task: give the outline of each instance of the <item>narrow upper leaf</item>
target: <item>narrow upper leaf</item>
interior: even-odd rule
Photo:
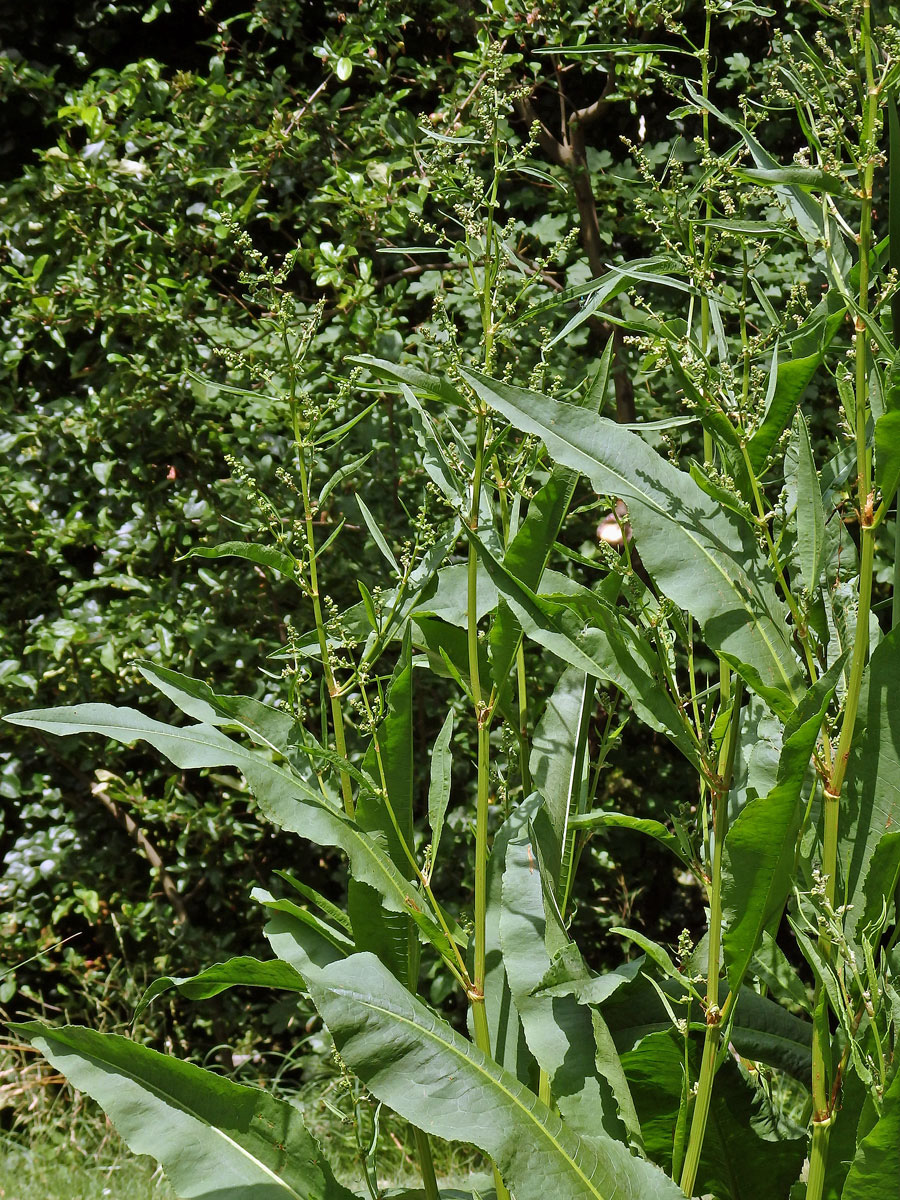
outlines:
[[[436,862],[446,812],[451,793],[452,759],[450,746],[454,727],[454,714],[452,710],[448,714],[435,740],[432,750],[429,788],[428,793],[428,819],[432,834],[432,862]]]
[[[803,582],[810,594],[818,588],[825,553],[825,519],[821,488],[813,457],[807,425],[803,413],[798,413],[795,422],[798,456],[797,485],[797,548]]]
[[[723,951],[729,987],[735,992],[740,986],[765,925],[779,914],[790,892],[796,840],[802,820],[801,791],[816,741],[842,665],[839,661],[814,685],[786,729],[778,769],[776,786],[765,796],[756,797],[745,806],[727,834],[724,845],[723,907],[726,929],[723,940]]]

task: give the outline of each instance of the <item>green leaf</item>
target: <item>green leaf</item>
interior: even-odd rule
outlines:
[[[889,183],[888,206],[889,259],[890,268],[900,273],[900,116],[898,116],[896,97],[892,88],[887,97],[887,111],[889,139],[888,158]],[[891,298],[892,335],[896,344],[900,338],[900,295],[895,291]]]
[[[402,573],[394,555],[371,513],[361,496],[357,495],[356,500],[364,521],[373,540],[387,561],[398,575]]]
[[[503,567],[533,590],[538,589],[557,536],[569,510],[578,478],[575,472],[562,468],[555,468],[547,482],[530,501],[526,516],[504,555]],[[504,687],[519,644],[521,628],[508,607],[501,606],[492,624],[489,640],[492,676],[498,688]]]
[[[724,844],[722,902],[725,925],[723,952],[729,987],[735,992],[740,986],[765,926],[780,914],[791,890],[796,842],[802,820],[801,791],[824,718],[844,661],[840,660],[812,687],[785,730],[775,786],[766,796],[757,797],[746,804],[727,833]]]
[[[583,1139],[510,1074],[499,1067],[403,988],[373,955],[357,955],[321,970],[309,967],[303,972],[309,989],[342,1057],[376,1097],[428,1134],[475,1144],[492,1158],[518,1200],[629,1200],[684,1200],[680,1189],[650,1164],[632,1156],[624,1145],[605,1138]]]
[[[315,889],[304,883],[291,873],[285,870],[277,869],[275,874],[306,899],[317,906],[328,918],[342,929],[349,935],[352,933],[352,927],[346,913]]]
[[[350,356],[345,361],[352,365],[359,365],[365,367],[375,375],[398,385],[394,390],[401,391],[401,384],[407,385],[419,395],[451,405],[465,407],[465,399],[444,375],[431,375],[414,366],[395,363],[368,355]]]
[[[886,508],[891,502],[900,481],[900,409],[884,413],[875,423],[875,475],[882,494],[882,503]]]
[[[413,737],[411,649],[407,635],[387,693],[387,712],[377,727],[364,760],[364,767],[371,774],[383,779],[383,789],[358,796],[355,820],[373,840],[385,845],[395,867],[404,878],[412,879],[414,871],[403,844],[411,850],[413,845]],[[352,877],[348,883],[348,910],[357,947],[377,954],[399,979],[412,981],[417,971],[417,948],[408,919],[401,912],[383,912],[377,893],[367,884]]]
[[[699,1000],[700,996],[689,978],[677,968],[666,950],[660,945],[642,933],[622,927],[610,927],[609,933],[623,937],[637,945],[662,971],[667,976]]]
[[[754,1115],[753,1092],[742,1079],[735,1064],[727,1061],[717,1072],[694,1195],[712,1195],[721,1200],[758,1200],[762,1197],[784,1197],[802,1165],[806,1146],[806,1138],[778,1141],[762,1140],[750,1125]],[[666,1031],[649,1035],[637,1048],[623,1056],[623,1064],[633,1092],[650,1154],[666,1169],[671,1169],[674,1142],[684,1085],[685,1054],[682,1039]],[[691,1080],[696,1080],[699,1066],[696,1054],[690,1055]]]
[[[193,548],[181,558],[199,557],[210,559],[229,557],[236,557],[274,570],[292,580],[296,579],[295,560],[288,555],[272,547],[249,543],[232,541],[213,546],[201,546]]]
[[[676,836],[668,830],[664,824],[654,819],[640,818],[627,814],[603,810],[595,810],[572,818],[571,825],[573,829],[590,830],[607,827],[631,829],[651,837],[672,852],[683,862],[690,864]]]
[[[845,784],[848,799],[847,810],[852,816],[842,829],[839,850],[846,890],[846,900],[851,906],[850,918],[857,930],[871,904],[881,907],[876,896],[868,897],[868,878],[878,846],[888,832],[900,830],[900,630],[899,626],[883,639],[872,654],[860,696],[859,712]]]
[[[663,592],[699,620],[706,642],[723,656],[775,710],[789,716],[800,696],[800,672],[785,626],[785,614],[775,595],[774,580],[749,528],[737,522],[710,500],[691,478],[654,452],[640,437],[579,408],[463,370],[463,374],[480,398],[502,413],[520,430],[542,437],[553,459],[588,475],[596,492],[625,500],[643,562]]]
[[[564,662],[592,676],[614,684],[628,696],[640,718],[655,729],[667,734],[692,763],[699,764],[696,746],[681,715],[653,673],[654,655],[637,631],[613,608],[604,604],[599,596],[584,589],[579,590],[576,598],[585,601],[593,621],[587,626],[555,598],[551,600],[537,596],[496,560],[475,531],[469,531],[481,560],[527,636],[554,653]],[[596,627],[601,620],[604,628]]]
[[[873,1127],[860,1142],[841,1192],[841,1200],[872,1200],[876,1197],[888,1197],[896,1194],[900,1177],[900,1072],[896,1072],[883,1097],[881,1114]]]
[[[451,793],[452,767],[451,743],[454,727],[454,712],[449,711],[433,745],[430,761],[430,777],[428,793],[428,819],[432,834],[431,863],[436,862],[445,816]]]
[[[849,189],[845,180],[831,176],[822,169],[809,167],[791,166],[789,167],[754,168],[736,168],[734,173],[741,179],[767,186],[784,185],[801,189],[806,192],[814,192],[835,195],[846,195]]]
[[[299,973],[287,963],[280,960],[261,961],[252,957],[241,956],[214,965],[193,976],[181,977],[162,977],[155,980],[144,992],[135,1011],[134,1020],[138,1020],[149,1005],[157,996],[173,989],[190,1000],[199,1000],[213,997],[234,986],[252,986],[300,992],[305,992],[305,984]]]
[[[842,235],[833,221],[829,225],[830,257],[826,257],[822,249],[823,223],[821,206],[796,183],[771,181],[776,193],[787,205],[797,225],[799,231],[811,247],[815,247],[814,259],[822,263],[831,279],[841,288],[846,289],[852,263]],[[773,158],[743,124],[719,110],[693,86],[690,80],[684,79],[684,87],[693,102],[713,115],[727,127],[738,133],[750,152],[756,168],[766,171],[782,170],[782,165]]]
[[[485,1008],[490,1036],[490,1044],[494,1061],[527,1085],[535,1085],[538,1077],[538,1067],[528,1048],[519,1016],[513,1002],[502,953],[500,930],[502,914],[502,883],[506,862],[506,852],[510,840],[518,832],[512,813],[501,825],[494,837],[487,865],[485,937]],[[471,1006],[467,1017],[470,1036],[475,1037]]]
[[[150,1155],[161,1164],[177,1195],[202,1200],[351,1200],[353,1194],[336,1181],[320,1147],[307,1131],[296,1106],[254,1088],[238,1085],[193,1065],[159,1053],[120,1036],[72,1026],[53,1028],[36,1021],[13,1026],[16,1035],[31,1042],[76,1088],[98,1100],[133,1153]]]
[[[305,740],[319,748],[294,714],[261,702],[251,697],[223,695],[215,692],[208,684],[151,662],[138,662],[138,666],[143,676],[151,682],[183,712],[196,721],[216,726],[235,725],[245,731],[257,744],[275,751],[296,765],[298,760],[305,761],[307,756],[301,751]]]
[[[326,846],[338,846],[348,854],[354,878],[375,888],[390,911],[409,913],[424,937],[445,954],[453,951],[435,918],[428,912],[428,902],[422,893],[402,875],[381,845],[350,820],[336,803],[329,802],[296,774],[243,747],[213,727],[202,724],[178,728],[160,723],[132,709],[96,704],[11,714],[6,721],[63,736],[88,732],[99,733],[130,745],[143,738],[183,770],[233,766],[242,771],[265,816],[278,826]]]
[[[336,931],[290,900],[276,898],[263,888],[254,888],[251,897],[265,907],[270,916],[265,927],[265,935],[278,959],[302,974],[309,962],[322,967],[348,956],[348,939],[339,937]]]
[[[788,428],[802,396],[823,361],[823,353],[820,351],[807,357],[785,360],[777,363],[774,389],[767,403],[762,421],[748,443],[747,452],[755,472],[761,473],[784,430]]]
[[[812,452],[807,425],[803,414],[798,412],[794,424],[794,431],[798,453],[796,522],[797,526],[797,549],[802,579],[808,591],[812,593],[818,588],[825,554],[825,519],[821,487]]]
[[[543,797],[556,844],[552,854],[545,850],[549,868],[556,882],[561,904],[569,889],[573,846],[573,819],[583,806],[587,770],[587,744],[590,721],[594,708],[595,678],[571,666],[562,672],[534,731],[529,765],[534,786]]]
[[[552,956],[572,948],[552,903],[547,911],[537,842],[531,828],[531,817],[539,806],[536,794],[523,803],[511,816],[513,831],[508,843],[503,877],[500,935],[504,963],[511,992],[531,1052],[549,1078],[552,1093],[563,1117],[579,1133],[588,1137],[608,1135],[623,1141],[625,1132],[640,1147],[640,1131],[627,1085],[614,1051],[604,1062],[606,1077],[600,1076],[594,1023],[609,1038],[600,1014],[581,1004],[575,995],[553,996],[535,992],[550,969]]]

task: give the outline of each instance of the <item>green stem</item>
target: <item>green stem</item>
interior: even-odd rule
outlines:
[[[713,838],[713,856],[711,877],[706,1010],[706,1029],[698,1088],[693,1108],[689,1138],[681,1178],[681,1187],[687,1196],[692,1195],[700,1162],[719,1055],[721,1029],[726,1010],[730,1007],[730,996],[723,1009],[719,1009],[719,961],[721,942],[722,908],[722,857],[728,817],[728,801],[740,728],[740,713],[743,694],[743,683],[738,679],[734,692],[730,722],[720,755],[720,769],[721,787],[714,793]]]
[[[855,437],[857,464],[857,499],[861,533],[859,599],[850,671],[841,730],[831,776],[824,793],[823,871],[827,901],[833,905],[836,889],[840,800],[855,728],[864,669],[868,654],[874,559],[875,534],[869,513],[871,486],[871,456],[865,439],[868,416],[868,337],[863,316],[869,312],[869,259],[872,237],[872,199],[875,163],[874,138],[878,112],[878,94],[874,78],[870,0],[863,0],[860,37],[865,66],[865,96],[863,125],[860,138],[860,156],[865,166],[860,173],[859,282],[858,304],[860,312],[855,322]],[[828,1023],[824,1017],[814,1023],[812,1088],[814,1105],[812,1143],[806,1200],[822,1200],[834,1099],[829,1095],[826,1065],[830,1057]],[[824,932],[820,938],[820,950],[827,961],[833,956],[830,938]],[[816,1005],[828,1010],[821,983],[817,984]]]
[[[427,1134],[413,1126],[413,1131],[426,1200],[441,1200],[436,1178],[432,1152]]]
[[[891,626],[892,630],[900,627],[900,494],[898,494],[895,510],[895,534],[893,568],[892,589],[892,603]]]
[[[312,504],[310,500],[308,471],[299,431],[295,427],[295,433],[303,506],[308,559],[309,591],[313,606],[314,618],[326,685],[329,695],[336,752],[342,759],[347,760],[347,750],[340,694],[336,682],[328,644],[319,586]],[[350,775],[344,768],[339,771],[343,802],[346,814],[353,819],[355,812]]]

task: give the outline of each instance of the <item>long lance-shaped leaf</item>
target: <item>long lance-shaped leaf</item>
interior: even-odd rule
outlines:
[[[516,832],[511,814],[500,827],[494,837],[487,867],[486,892],[485,955],[486,963],[484,989],[486,1014],[490,1035],[490,1044],[494,1061],[528,1086],[536,1086],[538,1075],[537,1065],[527,1046],[521,1021],[514,1005],[503,958],[500,931],[502,912],[502,883],[509,840]],[[470,1035],[474,1036],[474,1022],[470,1006],[468,1017]]]
[[[402,391],[402,385],[413,388],[421,395],[455,406],[465,407],[465,400],[444,376],[431,375],[412,365],[395,363],[368,355],[360,355],[347,357],[348,363],[365,367],[382,380],[385,380],[396,386],[383,390]]]
[[[306,1129],[297,1108],[260,1090],[232,1083],[218,1075],[150,1049],[120,1036],[72,1026],[55,1028],[36,1022],[12,1026],[16,1035],[31,1042],[75,1087],[98,1100],[134,1154],[149,1154],[160,1163],[178,1195],[199,1200],[350,1200],[354,1194],[336,1181],[321,1148]]]
[[[683,1192],[652,1164],[632,1156],[624,1145],[607,1139],[583,1140],[529,1090],[418,1001],[371,955],[359,954],[320,970],[308,967],[301,973],[342,1057],[376,1097],[423,1130],[446,1139],[473,1143],[493,1159],[518,1200],[683,1200]]]
[[[637,633],[616,611],[603,604],[599,597],[584,589],[571,601],[584,600],[595,624],[586,628],[581,620],[555,600],[537,596],[498,561],[473,529],[470,536],[489,575],[506,601],[527,636],[554,653],[566,663],[593,677],[614,684],[627,695],[639,716],[652,728],[666,734],[692,763],[700,765],[696,746],[679,711],[649,668],[651,653]],[[595,627],[602,619],[605,628]]]
[[[555,1101],[567,1123],[583,1136],[624,1138],[625,1133],[640,1146],[640,1130],[624,1074],[614,1050],[602,1063],[607,1075],[601,1074],[595,1026],[611,1048],[611,1039],[599,1013],[580,1003],[574,995],[552,996],[546,993],[535,994],[551,966],[553,955],[568,949],[568,939],[556,914],[546,912],[541,857],[530,819],[540,798],[536,794],[520,805],[510,819],[514,824],[514,835],[508,843],[503,881],[500,932],[505,966],[512,994],[530,1050],[548,1076]]]
[[[785,611],[776,598],[771,570],[761,555],[752,529],[716,504],[685,474],[650,448],[640,437],[574,406],[467,371],[462,372],[478,396],[510,420],[519,430],[541,437],[552,459],[587,475],[596,491],[625,500],[644,564],[662,591],[699,621],[706,641],[741,674],[748,684],[787,720],[800,698],[801,676],[785,625]]]
[[[548,854],[548,865],[556,881],[558,898],[568,894],[572,864],[573,839],[570,835],[570,821],[580,810],[585,788],[587,737],[593,708],[596,679],[575,668],[567,668],[560,677],[534,732],[529,766],[534,785],[543,797],[556,843],[552,854]]]
[[[889,832],[900,829],[900,630],[898,626],[874,649],[863,684],[857,724],[846,782],[852,816],[842,839],[840,848],[847,901],[850,905],[851,936],[856,940],[864,923],[880,914],[882,895],[890,902],[892,870],[876,871],[878,847]]]
[[[797,546],[801,575],[807,589],[811,594],[817,590],[824,560],[826,531],[821,488],[812,452],[807,424],[802,413],[798,413],[794,425],[798,454],[796,527],[797,531]]]
[[[206,683],[151,662],[138,663],[141,674],[152,683],[184,713],[199,722],[216,726],[235,725],[242,729],[259,745],[275,751],[283,757],[313,785],[308,767],[321,768],[338,757],[325,749],[304,727],[294,714],[247,696],[234,696],[217,693]],[[376,786],[357,770],[353,776],[368,787]],[[326,798],[337,797],[326,789]],[[321,781],[316,786],[325,787]]]
[[[727,834],[724,845],[723,907],[726,929],[723,940],[723,953],[729,986],[733,992],[739,988],[765,926],[781,913],[791,889],[796,840],[802,821],[801,791],[820,729],[844,662],[842,658],[813,686],[786,728],[774,788],[765,796],[756,797],[744,807]]]
[[[404,878],[412,878],[412,866],[402,846],[413,847],[413,731],[411,647],[407,635],[387,693],[387,712],[375,731],[365,757],[364,766],[370,775],[383,779],[383,789],[359,795],[355,819],[368,834],[385,845],[393,863]],[[370,886],[351,878],[348,883],[347,907],[357,947],[377,954],[401,980],[412,982],[417,974],[417,948],[408,920],[402,914],[384,912],[377,896]]]
[[[527,514],[504,557],[504,567],[528,586],[537,590],[560,528],[567,514],[578,479],[577,473],[565,468],[556,468],[550,478],[530,502]],[[506,606],[500,606],[490,631],[490,650],[492,675],[497,688],[504,688],[519,642],[522,630]]]
[[[385,906],[392,911],[409,913],[424,937],[448,957],[453,951],[428,907],[427,899],[397,869],[382,846],[350,820],[337,805],[333,806],[296,774],[267,760],[262,754],[242,747],[217,729],[204,724],[182,727],[170,726],[150,718],[136,710],[103,704],[86,705],[17,713],[4,718],[10,722],[63,736],[81,733],[97,733],[130,745],[139,740],[146,740],[181,769],[198,769],[230,766],[241,770],[264,815],[280,828],[297,833],[321,845],[339,847],[348,855],[354,877],[372,886],[382,896]]]

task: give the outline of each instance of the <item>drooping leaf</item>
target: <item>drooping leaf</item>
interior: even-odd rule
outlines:
[[[621,828],[636,831],[651,837],[669,850],[684,862],[688,861],[677,837],[660,821],[648,818],[640,818],[627,814],[603,810],[594,810],[572,818],[571,824],[573,828],[585,830],[601,828]]]
[[[465,400],[444,375],[431,375],[412,365],[395,363],[368,355],[348,356],[346,361],[352,365],[364,366],[377,377],[397,385],[395,389],[384,389],[400,391],[403,383],[420,395],[456,406],[464,406]]]
[[[216,726],[235,725],[244,730],[257,744],[276,751],[296,766],[309,763],[322,766],[326,763],[320,745],[302,725],[294,714],[245,696],[234,696],[217,693],[208,684],[155,663],[143,662],[138,664],[142,675],[151,682],[183,712],[198,722]]]
[[[154,720],[133,709],[95,704],[11,714],[6,721],[60,735],[90,732],[101,734],[129,745],[143,738],[183,770],[230,766],[238,768],[245,777],[265,816],[278,826],[326,846],[338,846],[348,854],[354,878],[375,888],[390,911],[409,913],[424,937],[444,953],[453,953],[423,894],[401,874],[377,839],[370,837],[335,804],[328,802],[295,773],[270,761],[261,753],[244,748],[214,727],[202,724],[178,728]]]
[[[653,728],[666,733],[691,762],[699,763],[697,748],[681,715],[652,672],[653,653],[639,634],[623,617],[594,594],[581,590],[591,616],[589,625],[569,610],[573,604],[562,603],[563,599],[539,597],[511,574],[490,552],[473,530],[470,535],[489,574],[516,617],[527,636],[554,653],[566,663],[590,676],[615,684],[628,696],[639,716]]]
[[[721,655],[777,710],[788,716],[799,699],[800,671],[786,631],[782,605],[776,600],[773,577],[749,530],[712,502],[694,481],[650,448],[640,437],[574,406],[464,370],[464,376],[482,400],[502,413],[520,430],[542,437],[553,459],[588,475],[596,492],[624,499],[644,564],[663,592],[700,622],[706,642]]]
[[[160,1053],[115,1034],[103,1034],[75,1026],[54,1028],[35,1021],[15,1026],[16,1035],[31,1042],[75,1087],[98,1100],[133,1153],[151,1155],[160,1163],[178,1195],[200,1200],[352,1200],[352,1193],[335,1180],[322,1150],[306,1129],[297,1107],[262,1091],[234,1083],[218,1075]]]
[[[316,905],[332,923],[336,925],[349,936],[352,932],[352,927],[346,913],[317,890],[306,884],[290,872],[278,868],[275,873],[279,878],[286,882],[306,899]]]
[[[844,180],[837,178],[818,168],[791,166],[787,167],[753,168],[740,168],[735,171],[738,176],[751,182],[768,186],[785,185],[798,188],[806,192],[824,193],[834,195],[846,194],[848,187]]]
[[[344,1059],[375,1096],[422,1130],[444,1138],[474,1143],[494,1160],[517,1200],[577,1200],[676,1200],[683,1195],[678,1187],[650,1164],[632,1156],[623,1144],[607,1139],[581,1139],[558,1115],[551,1113],[535,1095],[424,1006],[399,984],[373,955],[356,955],[321,970],[307,968],[303,973],[314,1001]]]

